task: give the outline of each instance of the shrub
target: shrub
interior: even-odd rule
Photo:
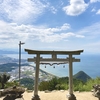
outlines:
[[[66,78],[58,78],[60,79],[56,78],[51,79],[53,80],[48,81],[44,82],[46,81],[41,82],[39,86],[39,90],[44,90],[42,91],[47,90],[62,90],[60,89],[67,90],[69,88],[68,83],[68,77]],[[77,79],[73,79],[73,85],[74,91],[91,91],[93,85],[98,84],[100,84],[100,77],[98,77],[94,79],[87,80],[87,82],[83,82],[83,81]]]
[[[44,81],[40,83],[39,88],[40,91],[49,90],[49,82],[48,81]]]
[[[5,85],[10,78],[10,76],[5,73],[4,73],[0,75],[0,78],[1,88],[4,89]]]

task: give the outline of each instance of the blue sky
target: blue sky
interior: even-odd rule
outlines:
[[[23,49],[25,48],[29,49],[48,50],[76,50],[84,50],[85,53],[96,53],[100,54],[100,0],[0,0],[0,49],[18,49],[18,45],[19,41],[25,42],[24,46],[23,44]]]

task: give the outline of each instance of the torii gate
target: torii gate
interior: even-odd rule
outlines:
[[[35,62],[36,64],[35,79],[35,81],[34,86],[35,84],[34,89],[34,97],[33,95],[32,100],[40,100],[38,93],[38,86],[39,72],[39,64],[43,62],[54,62],[55,61],[56,62],[69,63],[69,89],[68,100],[76,100],[76,98],[74,94],[73,93],[73,68],[72,63],[75,62],[80,62],[80,59],[76,59],[71,56],[76,55],[80,55],[81,52],[83,52],[83,50],[71,51],[45,51],[35,50],[25,49],[26,52],[28,52],[28,54],[36,54],[36,57],[32,58],[28,58],[28,61],[31,62]],[[47,55],[51,54],[52,56],[52,58],[44,58],[40,57],[41,53],[43,55]],[[64,59],[60,58],[57,58],[57,55],[68,55],[69,57]]]

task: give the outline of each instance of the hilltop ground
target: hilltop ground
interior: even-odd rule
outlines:
[[[44,91],[40,91],[38,92],[41,100],[68,100],[66,96],[68,93],[68,91],[54,91],[46,93]],[[75,92],[74,95],[75,95],[77,100],[98,100],[98,98],[94,97],[92,94],[92,92]],[[30,93],[25,92],[23,95],[24,100],[31,100],[33,93],[32,92]],[[0,98],[0,100],[3,100],[3,98]],[[23,100],[21,99],[15,99],[18,100]]]

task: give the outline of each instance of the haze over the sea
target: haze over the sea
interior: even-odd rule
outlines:
[[[93,78],[98,77],[100,76],[100,55],[94,54],[86,54],[82,53],[84,54],[74,56],[72,56],[81,60],[80,62],[74,62],[73,65],[73,74],[75,74],[80,71],[84,71],[86,73],[91,77]],[[68,68],[68,64],[64,64],[64,65],[52,65],[54,66],[47,65],[40,65],[40,68],[46,71],[55,75],[60,76],[58,77],[68,76],[69,69]],[[27,58],[33,58],[33,55],[23,54],[22,55],[22,59],[26,59],[27,61]],[[19,57],[18,54],[7,54],[9,55],[5,55],[11,57],[19,59],[17,58]],[[28,63],[30,64],[34,66],[36,65],[33,63]],[[55,68],[53,67],[55,66]],[[46,66],[46,69],[45,67]],[[65,66],[65,69],[64,67]]]

